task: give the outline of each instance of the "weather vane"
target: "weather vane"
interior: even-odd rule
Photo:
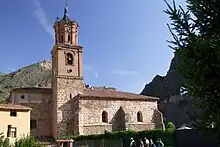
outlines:
[[[67,6],[67,0],[65,0],[65,6]]]

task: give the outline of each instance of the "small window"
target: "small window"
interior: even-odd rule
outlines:
[[[102,114],[102,122],[103,122],[107,123],[108,121],[108,115],[106,111],[103,111]]]
[[[30,120],[30,128],[33,129],[37,128],[36,120]]]
[[[70,92],[70,99],[72,99],[72,94]]]
[[[62,34],[60,37],[60,43],[63,43],[64,41],[64,36]]]
[[[10,111],[10,116],[12,117],[16,117],[17,116],[17,112],[15,110],[11,110],[13,111]]]
[[[12,125],[8,125],[7,137],[16,138],[17,128],[15,127],[10,126]]]
[[[21,95],[21,99],[24,99],[24,95]]]
[[[71,38],[69,34],[68,37],[68,42],[70,43]]]
[[[67,65],[73,65],[73,55],[71,53],[67,53],[66,56],[66,61]]]
[[[141,112],[139,111],[137,114],[137,121],[139,122],[143,122],[143,117]]]

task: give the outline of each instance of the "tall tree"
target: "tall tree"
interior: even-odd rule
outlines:
[[[169,15],[171,22],[168,27],[173,37],[173,41],[167,41],[171,43],[170,47],[175,50],[175,53],[178,59],[178,63],[179,73],[184,77],[185,81],[185,87],[188,93],[193,99],[198,107],[202,108],[203,112],[203,119],[206,123],[208,128],[213,121],[217,129],[220,133],[220,0],[186,0],[186,9],[184,9],[180,6],[177,7],[174,0],[172,6],[165,0],[168,7],[164,12]]]

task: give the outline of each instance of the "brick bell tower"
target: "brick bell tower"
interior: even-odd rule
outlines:
[[[55,139],[57,136],[66,135],[78,134],[77,126],[78,124],[77,110],[76,103],[78,102],[74,102],[74,97],[83,90],[83,83],[82,60],[82,47],[78,45],[78,31],[79,27],[76,21],[70,19],[68,13],[67,4],[64,9],[64,14],[62,19],[57,18],[54,24],[55,36],[55,44],[51,52],[52,56],[52,81],[53,99],[52,122],[52,134]]]

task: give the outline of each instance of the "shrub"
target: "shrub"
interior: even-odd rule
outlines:
[[[175,123],[169,122],[168,122],[166,126],[166,130],[169,131],[174,131],[176,128],[174,124]]]
[[[29,135],[25,136],[20,139],[15,141],[14,147],[43,147],[43,145],[42,145],[33,137]]]
[[[9,139],[8,138],[4,138],[4,134],[2,133],[0,133],[0,147],[9,147],[10,146],[9,143]]]
[[[131,131],[127,131],[109,132],[104,134],[90,135],[72,136],[61,136],[57,138],[62,139],[71,139],[71,138],[76,141],[93,140],[115,140],[119,139],[123,141],[123,144],[128,146],[130,139],[132,136],[135,140],[144,139],[144,137],[151,139],[152,139],[155,141],[158,139],[156,138],[161,138],[165,145],[168,146],[173,146],[174,144],[174,140],[173,133],[172,131],[154,130],[148,130],[146,131],[141,131],[137,132]]]

